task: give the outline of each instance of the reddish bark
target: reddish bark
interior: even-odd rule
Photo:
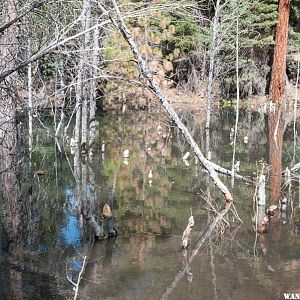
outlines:
[[[270,174],[270,185],[271,189],[270,194],[272,204],[278,204],[280,199],[281,191],[281,184],[282,162],[282,155],[283,133],[283,120],[281,114],[270,114],[269,117],[269,158],[271,166],[272,166]]]
[[[287,43],[288,35],[290,0],[279,0],[278,21],[276,31],[276,37],[272,73],[270,92],[270,100],[276,104],[275,114],[270,112],[269,117],[269,139],[270,161],[272,166],[271,173],[271,202],[277,205],[280,199],[281,189],[282,154],[283,126],[282,114],[280,110],[280,106],[282,102],[285,90],[286,62]]]
[[[276,31],[276,37],[274,53],[272,72],[270,93],[269,97],[273,102],[277,103],[281,103],[285,88],[286,63],[286,54],[287,48],[288,30],[289,18],[290,0],[280,0],[279,3],[278,17],[278,21]]]

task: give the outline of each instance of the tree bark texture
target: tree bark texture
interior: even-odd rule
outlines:
[[[279,203],[281,192],[281,183],[282,161],[283,123],[282,113],[280,107],[282,103],[285,91],[286,63],[287,42],[288,34],[290,0],[279,0],[278,21],[276,31],[276,37],[273,62],[271,83],[270,92],[270,98],[276,105],[275,113],[269,112],[269,158],[272,166],[271,171],[271,202],[275,204]]]
[[[17,84],[16,75],[12,74],[2,82],[0,89],[0,170],[5,170],[1,176],[2,189],[1,193],[4,201],[4,208],[5,212],[3,222],[5,225],[6,232],[9,242],[9,251],[15,255],[22,255],[22,245],[24,241],[20,239],[23,226],[21,222],[22,208],[22,204],[20,201],[20,172],[18,164],[17,131],[16,109],[17,89]],[[4,34],[0,35],[1,58],[0,65],[0,70],[2,71],[15,65],[18,55],[19,47],[17,38],[19,34],[18,26],[15,24],[7,28]],[[3,2],[2,11],[3,23],[7,23],[16,18],[19,7],[19,0],[7,0]],[[17,292],[21,283],[17,277],[16,271],[16,278],[12,277],[11,282]]]
[[[206,123],[205,127],[206,131],[206,157],[207,157],[210,150],[210,133],[211,113],[213,101],[212,97],[213,95],[213,82],[214,76],[215,62],[215,58],[217,54],[217,45],[216,45],[218,30],[218,22],[220,6],[220,0],[217,0],[215,10],[215,14],[213,18],[212,27],[212,34],[210,48],[209,74],[208,78],[207,97],[206,118]]]
[[[269,114],[269,118],[268,122],[269,126],[269,160],[271,165],[270,178],[270,189],[271,187],[270,195],[272,204],[278,204],[280,199],[281,194],[282,162],[282,155],[283,133],[283,128],[284,124],[281,111],[277,112],[279,113]]]
[[[96,106],[97,84],[97,80],[96,78],[98,74],[99,60],[99,53],[100,49],[99,44],[99,30],[97,27],[94,31],[93,40],[93,49],[92,62],[93,68],[91,84],[89,107],[90,108],[89,119],[89,152],[92,157],[94,150],[95,139],[96,133]]]
[[[285,91],[286,69],[286,56],[287,48],[288,30],[289,20],[290,0],[280,0],[279,3],[278,17],[278,21],[276,29],[276,36],[274,54],[272,72],[270,93],[269,97],[273,102],[277,103],[281,103]]]
[[[87,145],[87,141],[88,121],[88,107],[90,94],[89,87],[89,83],[87,79],[89,78],[88,65],[89,61],[88,57],[90,53],[88,49],[90,45],[90,31],[87,30],[90,28],[91,8],[91,0],[84,0],[83,5],[83,13],[82,28],[85,32],[83,40],[83,50],[81,54],[80,54],[82,58],[83,62],[82,77],[83,77],[82,96],[83,97],[82,102],[82,130],[81,143],[86,149]]]

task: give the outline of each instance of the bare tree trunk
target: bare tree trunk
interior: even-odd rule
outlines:
[[[0,170],[5,170],[1,176],[1,193],[4,201],[3,204],[4,212],[2,221],[5,226],[6,234],[9,241],[8,250],[16,260],[23,254],[23,240],[20,239],[22,227],[21,217],[22,209],[20,199],[20,173],[18,165],[17,133],[16,114],[17,90],[17,74],[13,74],[7,76],[0,86]],[[0,49],[1,53],[0,68],[1,73],[13,67],[16,63],[19,50],[19,40],[18,42],[19,29],[15,22],[14,24],[6,28],[5,32],[0,35]],[[1,2],[2,6],[2,24],[10,24],[16,18],[19,8],[19,0],[6,0]],[[21,273],[17,270],[13,270],[9,273],[11,286],[14,288],[14,295],[16,299],[25,299],[22,290],[23,283]]]
[[[57,126],[55,134],[56,137],[62,137],[64,132],[62,129],[63,125],[64,127],[65,115],[65,106],[66,102],[65,89],[66,86],[65,81],[64,59],[64,58],[62,55],[60,58],[58,70],[59,82],[59,99],[62,104],[60,108],[61,109],[60,114],[60,120]]]
[[[33,122],[32,113],[33,106],[32,97],[32,67],[31,62],[28,66],[27,74],[28,76],[28,120],[29,140],[29,148],[30,156],[31,156],[33,144],[33,131],[32,120]],[[29,37],[28,44],[28,56],[32,55],[31,54],[31,44],[30,39]]]
[[[149,87],[154,94],[160,101],[163,106],[182,133],[200,161],[206,169],[216,185],[220,190],[223,194],[226,202],[231,204],[233,202],[233,198],[231,194],[225,185],[221,181],[218,176],[216,172],[210,163],[204,156],[185,125],[181,121],[177,114],[166,99],[159,86],[153,78],[149,69],[141,55],[125,24],[118,6],[115,0],[112,0],[113,7],[118,19],[118,23],[117,24],[111,15],[110,16],[111,20],[120,31],[130,46],[133,53],[139,65],[141,73],[149,82]],[[106,13],[108,12],[99,4],[102,9]]]
[[[7,77],[3,85],[0,86],[0,157],[1,170],[8,170],[4,175],[4,194],[13,197],[14,193],[13,187],[17,181],[13,168],[16,162],[16,141],[17,137],[16,119],[15,121],[16,113],[17,89],[17,82],[16,73]],[[0,70],[8,69],[13,66],[18,54],[18,42],[17,38],[18,34],[18,27],[15,25],[11,25],[4,34],[0,36],[1,53]],[[19,5],[18,1],[6,0],[3,4],[2,13],[3,19],[3,23],[7,23],[16,18]]]
[[[93,68],[91,85],[91,89],[90,94],[91,92],[89,107],[90,105],[89,124],[89,147],[88,145],[90,156],[92,156],[93,155],[94,149],[96,130],[96,124],[95,120],[96,114],[96,102],[97,84],[97,80],[96,78],[98,73],[99,61],[99,41],[98,43],[99,37],[99,30],[97,27],[94,31],[94,35],[93,37],[94,41],[93,50],[93,55],[92,62]]]
[[[81,143],[81,125],[82,105],[82,74],[83,62],[81,58],[80,58],[78,70],[77,75],[76,94],[76,115],[75,120],[74,137],[77,148]]]
[[[296,147],[297,139],[296,124],[297,114],[298,96],[299,77],[300,75],[300,47],[298,50],[298,57],[297,68],[297,72],[295,88],[295,93],[294,108],[293,113],[294,111],[293,129],[294,144],[293,159],[293,164],[295,164]]]
[[[209,74],[207,92],[207,100],[206,123],[205,127],[206,131],[206,154],[207,156],[210,150],[210,145],[209,136],[211,118],[212,102],[213,102],[212,98],[213,92],[212,93],[214,74],[214,69],[215,59],[217,52],[217,44],[216,46],[218,27],[218,16],[220,8],[220,0],[217,0],[215,8],[215,14],[213,19],[212,28],[212,34],[210,50],[210,51]]]
[[[82,129],[81,144],[86,150],[87,146],[87,139],[88,119],[88,99],[90,96],[89,88],[89,83],[87,80],[89,76],[88,71],[88,56],[90,53],[88,49],[90,42],[90,31],[87,30],[90,28],[91,8],[91,0],[84,0],[83,5],[83,12],[82,29],[86,31],[84,36],[83,51],[81,54],[83,61],[83,70],[82,78],[83,76],[82,105],[82,123],[81,121]]]
[[[232,166],[232,189],[234,185],[235,171],[235,163],[236,145],[237,133],[239,117],[239,20],[237,17],[236,30],[236,117],[234,130],[233,147]]]

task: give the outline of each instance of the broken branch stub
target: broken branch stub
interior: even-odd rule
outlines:
[[[182,242],[182,248],[184,249],[188,248],[188,247],[190,243],[190,237],[192,229],[193,228],[195,223],[194,220],[193,216],[190,216],[188,222],[188,224],[184,232],[183,231]]]
[[[117,230],[113,223],[112,217],[113,217],[110,206],[106,203],[103,208],[103,212],[102,212],[104,228],[105,228],[108,234],[108,236],[117,236]]]
[[[275,212],[279,207],[276,205],[271,205],[270,207],[266,209],[266,213],[262,220],[258,225],[257,232],[260,233],[264,233],[268,224],[273,217]]]
[[[194,140],[187,128],[182,122],[177,114],[165,97],[158,84],[153,77],[145,61],[142,57],[140,53],[136,44],[132,38],[130,33],[124,21],[118,6],[115,0],[111,0],[116,15],[117,21],[113,18],[112,11],[110,11],[109,16],[112,22],[119,30],[129,45],[132,51],[140,69],[141,74],[148,80],[149,84],[149,88],[155,96],[156,96],[171,118],[180,130],[198,158],[204,167],[208,172],[215,184],[223,194],[226,202],[231,203],[233,202],[233,198],[227,187],[224,184],[219,178],[216,172],[210,162],[205,158],[196,142]],[[98,2],[99,6],[102,7],[100,3]]]

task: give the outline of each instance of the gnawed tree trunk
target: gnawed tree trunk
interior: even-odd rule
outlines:
[[[183,134],[189,144],[195,153],[197,157],[203,165],[216,185],[223,194],[226,202],[231,204],[233,202],[233,198],[227,187],[221,181],[218,176],[216,172],[208,160],[204,156],[185,125],[181,121],[177,114],[166,99],[159,86],[153,78],[151,73],[149,69],[141,55],[123,19],[118,6],[115,0],[112,0],[113,7],[117,17],[118,22],[116,22],[111,14],[110,15],[111,20],[113,23],[120,31],[130,46],[135,58],[138,62],[141,74],[147,79],[149,83],[149,87],[154,94],[160,101],[162,105],[168,113],[171,118]],[[107,13],[103,7],[99,4],[103,11]]]

